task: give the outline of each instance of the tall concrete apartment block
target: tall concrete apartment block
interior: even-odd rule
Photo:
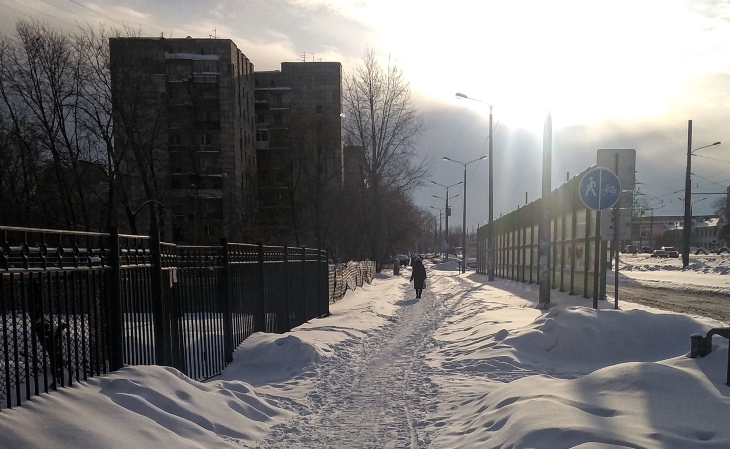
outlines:
[[[256,144],[258,167],[258,188],[261,223],[269,234],[280,233],[281,243],[293,226],[316,228],[311,217],[317,213],[307,208],[317,208],[316,200],[324,189],[343,185],[342,83],[342,65],[338,62],[283,62],[279,71],[256,71],[255,78]],[[304,236],[301,243],[316,244]],[[298,214],[300,223],[294,223]]]
[[[125,38],[110,38],[115,146],[121,168],[120,185],[127,212],[120,215],[119,227],[124,230],[130,214],[151,198],[165,207],[161,225],[164,238],[178,243],[197,244],[218,243],[222,236],[238,242],[245,237],[246,226],[254,223],[256,207],[256,153],[254,139],[254,66],[230,39],[158,38]],[[144,232],[149,227],[148,214],[140,212],[138,232]]]

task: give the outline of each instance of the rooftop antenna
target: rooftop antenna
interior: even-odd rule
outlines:
[[[316,61],[314,60],[314,56],[315,54],[314,53],[310,53],[312,56],[312,62]]]
[[[213,33],[211,34],[209,34],[209,38],[214,39],[218,38],[217,37],[217,29],[215,28],[212,29]]]
[[[302,55],[302,62],[306,62],[306,57],[307,53],[305,52],[303,52]]]

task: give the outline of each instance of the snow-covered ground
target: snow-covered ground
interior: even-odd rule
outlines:
[[[648,254],[626,255],[621,255],[619,259],[620,280],[631,281],[646,285],[690,291],[716,291],[730,294],[730,253],[724,253],[720,255],[691,255],[688,267],[683,269],[681,258],[651,258]]]
[[[537,310],[537,286],[500,280],[487,284],[485,276],[469,273],[460,276],[451,265],[431,268],[425,296],[417,301],[409,284],[407,267],[399,276],[379,275],[372,284],[347,294],[343,300],[331,306],[332,316],[307,323],[285,335],[255,334],[236,349],[233,362],[219,378],[201,384],[168,367],[132,367],[29,401],[22,407],[0,412],[0,448],[346,448],[730,448],[730,388],[725,384],[728,359],[728,340],[715,336],[713,351],[705,358],[689,359],[690,335],[727,324],[623,303],[614,311],[612,301],[601,301],[598,311],[591,308],[591,301],[553,291],[550,310]],[[620,282],[645,282],[672,288],[728,288],[727,257],[694,259],[690,270],[680,271],[678,261],[623,257]]]

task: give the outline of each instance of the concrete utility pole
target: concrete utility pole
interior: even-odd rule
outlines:
[[[540,218],[538,230],[538,237],[539,245],[538,249],[539,277],[539,307],[544,308],[548,307],[550,303],[550,256],[551,243],[550,240],[550,229],[552,209],[551,208],[551,161],[552,139],[552,127],[551,116],[549,113],[544,124],[543,148],[542,191]]]
[[[683,268],[686,268],[689,264],[689,250],[691,234],[691,159],[692,151],[691,147],[692,143],[692,120],[688,120],[688,136],[687,153],[686,168],[685,191],[685,204],[683,228],[682,253],[682,258]]]

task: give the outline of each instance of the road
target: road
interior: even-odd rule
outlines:
[[[619,285],[619,300],[632,302],[664,310],[697,315],[711,318],[726,322],[730,317],[730,295],[714,292],[684,292],[671,289],[633,285]],[[614,292],[609,287],[610,293]]]

